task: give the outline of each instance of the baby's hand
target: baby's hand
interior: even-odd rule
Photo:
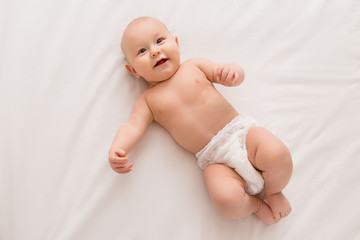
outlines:
[[[111,166],[114,171],[120,174],[124,173],[128,173],[132,170],[133,164],[126,164],[128,163],[128,159],[126,156],[126,152],[121,149],[117,149],[119,150],[110,150],[109,157],[109,162]]]
[[[240,84],[241,82],[239,73],[235,71],[231,68],[228,66],[225,66],[217,68],[217,71],[216,82],[221,84],[225,86],[236,86]]]

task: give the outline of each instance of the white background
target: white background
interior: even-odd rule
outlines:
[[[360,126],[360,2],[355,0],[333,1],[318,0],[292,1],[183,0],[179,1],[101,0],[0,0],[0,240],[74,239],[78,240],[107,239],[193,240],[278,239],[360,239]],[[179,39],[183,60],[193,57],[205,57],[218,62],[236,62],[244,67],[246,75],[245,82],[237,88],[216,87],[240,112],[250,115],[273,132],[289,146],[294,162],[293,177],[285,190],[294,210],[288,218],[275,225],[267,226],[254,216],[236,221],[226,220],[212,206],[205,188],[202,172],[198,167],[194,156],[178,146],[167,132],[155,123],[151,125],[143,139],[130,155],[135,164],[131,175],[118,175],[108,166],[108,149],[119,126],[127,121],[134,101],[145,88],[145,84],[126,73],[120,46],[122,32],[129,21],[144,14],[161,19]]]

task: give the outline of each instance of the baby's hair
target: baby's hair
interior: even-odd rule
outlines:
[[[153,17],[147,16],[144,16],[136,18],[129,23],[126,27],[123,33],[123,35],[121,41],[121,47],[123,54],[124,52],[125,47],[124,44],[124,37],[126,33],[127,30],[133,25],[139,22],[151,20],[156,21],[162,24],[169,33],[171,34],[171,32],[170,32],[165,24],[159,20]]]

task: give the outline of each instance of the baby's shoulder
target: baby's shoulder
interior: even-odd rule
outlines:
[[[202,58],[191,58],[189,59],[188,59],[181,64],[186,65],[190,65],[198,67],[206,61],[206,59]]]
[[[213,67],[214,65],[212,61],[208,59],[204,58],[192,58],[187,60],[182,64],[187,64],[189,65],[197,68],[203,72],[205,72],[210,71]]]
[[[160,95],[163,88],[162,84],[158,84],[156,85],[151,87],[151,86],[146,89],[138,98],[141,99],[139,98],[143,99],[143,101],[147,102],[154,96]]]
[[[147,89],[141,93],[136,100],[136,102],[147,102],[147,97],[149,94],[149,89]]]

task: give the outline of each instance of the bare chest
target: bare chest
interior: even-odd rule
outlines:
[[[181,68],[178,73],[171,79],[156,86],[150,90],[147,98],[149,106],[152,111],[157,122],[161,123],[163,119],[167,121],[176,114],[178,114],[196,106],[201,103],[206,96],[208,91],[214,88],[212,84],[200,70],[194,69],[190,71],[181,71]]]

